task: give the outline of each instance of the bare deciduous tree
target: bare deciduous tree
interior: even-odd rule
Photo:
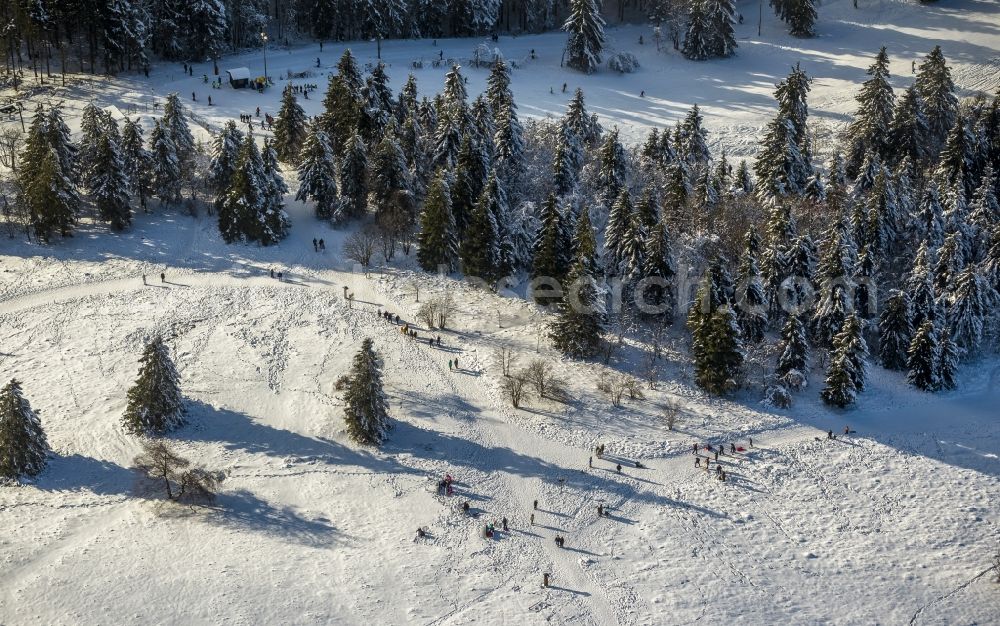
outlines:
[[[495,351],[496,354],[500,363],[503,376],[510,377],[511,368],[516,358],[511,348],[500,346]]]
[[[533,359],[528,365],[524,372],[525,377],[534,385],[536,393],[540,397],[545,397],[551,374],[551,365],[540,359]]]
[[[436,320],[436,308],[432,301],[422,303],[418,309],[417,315],[419,320],[423,322],[425,326],[429,329],[433,328]]]
[[[374,229],[365,227],[351,234],[345,241],[343,245],[343,252],[345,257],[360,264],[367,271],[375,252],[378,241],[378,236]]]
[[[11,170],[16,176],[17,170],[16,158],[19,151],[19,147],[23,139],[23,134],[11,126],[0,130],[0,165]]]
[[[668,400],[663,406],[662,411],[664,420],[667,426],[668,430],[673,430],[675,425],[676,425],[680,415],[680,405],[674,400]]]
[[[519,373],[515,375],[506,377],[502,380],[501,385],[504,392],[511,402],[514,408],[518,408],[526,395],[526,380],[522,374]]]
[[[214,501],[216,490],[220,481],[218,476],[199,467],[190,468],[190,462],[175,452],[163,439],[152,439],[144,442],[142,453],[134,458],[135,467],[141,474],[140,492],[147,495],[164,494],[168,500],[190,504],[209,504]]]

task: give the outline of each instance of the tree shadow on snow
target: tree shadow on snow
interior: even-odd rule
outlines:
[[[331,522],[325,518],[319,517],[310,519],[288,507],[277,507],[246,490],[219,493],[211,513],[205,520],[214,524],[259,532],[313,547],[324,547],[332,544],[339,534]]]
[[[88,491],[97,495],[131,495],[136,476],[130,469],[109,461],[97,459],[77,454],[67,456],[55,455],[49,457],[46,468],[33,484],[39,489],[52,492],[75,491]]]
[[[361,467],[376,473],[388,473],[425,475],[421,471],[402,465],[392,456],[380,454],[361,448],[352,448],[332,440],[308,436],[262,423],[248,415],[228,409],[215,407],[198,401],[189,403],[189,416],[193,425],[181,432],[180,438],[187,440],[219,443],[228,450],[236,450],[279,458],[296,463],[321,463],[332,465]]]

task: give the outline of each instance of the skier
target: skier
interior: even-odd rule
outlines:
[[[833,439],[833,434],[832,429],[830,430],[828,430],[828,439]]]
[[[270,268],[270,277],[273,279],[275,276],[273,268]]]
[[[644,97],[645,92],[643,91],[645,90],[641,90],[640,95],[640,97]]]
[[[567,87],[567,83],[564,82],[562,86],[562,93],[566,93]]]
[[[640,33],[639,39],[639,43],[640,45],[644,45],[644,42],[643,37]]]
[[[844,435],[846,435],[850,434],[850,431],[849,426],[845,426],[844,431]]]
[[[192,92],[192,100],[195,101],[196,101],[196,93],[194,92]]]
[[[208,95],[207,99],[208,101],[208,105],[211,106],[212,106],[212,99],[211,95]]]
[[[256,107],[256,116],[259,117],[260,117],[260,106]]]
[[[315,238],[313,238],[312,243],[314,247],[314,251],[318,252],[318,240]]]
[[[321,66],[320,59],[318,56],[316,59],[316,67],[318,68]]]

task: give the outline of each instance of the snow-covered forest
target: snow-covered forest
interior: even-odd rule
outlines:
[[[201,576],[221,585],[221,595],[168,609],[176,621],[239,619],[445,623],[477,622],[675,623],[712,615],[766,622],[980,622],[997,620],[999,428],[994,414],[1000,330],[1000,8],[966,4],[775,1],[767,15],[733,0],[414,2],[114,1],[82,7],[37,2],[9,4],[0,142],[0,524],[19,531],[0,543],[0,558],[14,573],[0,588],[0,622],[29,623],[101,618],[102,604],[75,574],[97,569],[89,585],[123,598],[120,619],[153,621]],[[375,563],[370,576],[353,571],[354,555]],[[55,585],[68,591],[54,606],[42,600]],[[257,562],[246,568],[247,542],[257,548]],[[274,579],[296,591],[278,596]]]

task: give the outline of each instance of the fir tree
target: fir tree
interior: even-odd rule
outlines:
[[[72,141],[70,129],[63,120],[61,108],[57,106],[50,108],[45,125],[45,130],[49,146],[55,151],[60,171],[71,183],[76,184],[79,180],[80,170],[77,163],[79,156],[79,147]]]
[[[677,155],[689,165],[698,165],[707,164],[711,157],[707,142],[707,132],[703,126],[703,118],[696,103],[688,112],[680,126],[679,144],[677,148]]]
[[[241,240],[257,242],[265,246],[275,244],[287,235],[289,224],[288,219],[276,197],[278,191],[273,173],[266,169],[261,153],[257,147],[252,134],[248,134],[243,141],[237,160],[237,165],[229,186],[217,201],[219,230],[224,240],[229,243]]]
[[[597,276],[599,271],[596,235],[593,227],[588,209],[584,208],[577,219],[573,235],[573,246],[575,262],[581,265],[580,271],[587,276]]]
[[[352,440],[360,444],[378,446],[384,441],[390,428],[387,397],[383,389],[382,376],[380,360],[374,350],[372,340],[367,338],[362,341],[361,348],[354,358],[348,378],[346,391],[344,397],[344,417],[348,433]]]
[[[914,217],[916,235],[919,239],[925,241],[932,247],[939,247],[944,241],[944,226],[943,209],[936,181],[930,180],[926,186],[920,202],[918,213]]]
[[[919,247],[911,270],[905,284],[906,291],[909,295],[911,303],[911,317],[910,321],[913,328],[918,328],[927,320],[934,320],[938,317],[934,290],[929,248],[925,240]]]
[[[973,170],[975,157],[976,140],[972,135],[971,130],[963,115],[957,114],[949,132],[944,146],[939,155],[936,177],[940,185],[946,189],[952,189],[961,194],[963,198],[972,196],[975,191],[973,184],[975,177]]]
[[[874,152],[884,161],[888,155],[889,131],[893,116],[894,95],[889,79],[889,58],[884,45],[876,57],[875,63],[867,69],[867,73],[871,78],[864,82],[861,90],[857,97],[858,109],[848,131],[849,142],[846,154],[847,173],[853,177],[857,175],[866,154]]]
[[[281,105],[273,127],[274,143],[279,159],[285,162],[298,163],[300,149],[306,138],[307,132],[307,119],[304,111],[297,101],[290,83],[283,90]]]
[[[179,385],[179,376],[169,354],[168,349],[159,336],[146,343],[140,362],[139,373],[135,383],[127,393],[127,404],[122,420],[122,425],[126,432],[135,435],[160,436],[185,424],[185,409]]]
[[[583,149],[581,141],[564,120],[559,123],[559,137],[553,161],[553,183],[557,194],[563,196],[572,192],[575,188],[578,180],[579,170],[583,162]]]
[[[836,352],[831,358],[825,381],[825,386],[821,393],[821,397],[825,403],[842,408],[849,406],[856,401],[857,390],[854,386],[850,360],[842,353]]]
[[[907,353],[913,337],[912,315],[909,297],[905,291],[894,290],[887,299],[879,319],[879,359],[883,367],[892,370],[904,370],[907,366]]]
[[[933,280],[935,295],[940,298],[949,291],[955,278],[963,268],[963,256],[961,250],[960,233],[955,232],[948,235],[938,252],[938,257],[933,272]]]
[[[921,390],[933,392],[940,388],[939,366],[940,350],[936,329],[932,320],[925,320],[917,330],[908,348],[907,357],[907,382]]]
[[[426,271],[437,271],[439,266],[444,266],[448,272],[453,268],[454,261],[457,256],[457,244],[454,220],[451,210],[451,198],[446,171],[440,170],[428,190],[420,220],[421,228],[418,238],[419,248],[417,254],[417,259],[421,267]]]
[[[818,16],[815,6],[815,0],[771,0],[772,7],[774,6],[779,17],[788,24],[790,34],[797,37],[811,37],[815,35],[815,23]]]
[[[265,187],[265,206],[260,218],[262,226],[262,235],[260,240],[263,245],[268,245],[278,242],[287,235],[290,225],[288,216],[284,210],[284,196],[289,190],[284,180],[279,167],[277,153],[269,139],[265,138],[261,155],[262,170],[264,175]]]
[[[81,140],[79,144],[77,163],[80,177],[84,180],[88,180],[91,171],[98,159],[98,145],[104,133],[105,122],[104,111],[99,108],[92,102],[88,102],[83,109],[80,122]]]
[[[799,385],[806,385],[808,370],[808,353],[809,347],[806,335],[805,326],[797,315],[789,315],[787,320],[781,331],[781,341],[778,347],[779,353],[775,375],[778,380],[785,382],[795,380],[799,381]]]
[[[56,149],[45,145],[41,158],[23,190],[24,201],[30,213],[36,236],[42,241],[47,243],[53,233],[57,232],[64,237],[69,235],[75,222],[80,200],[74,184],[68,175],[63,172]],[[27,168],[22,163],[22,170]]]
[[[0,480],[16,480],[22,476],[36,476],[44,469],[49,449],[46,437],[36,413],[32,409],[28,400],[23,397],[20,383],[16,380],[12,380],[0,390]]]
[[[795,223],[788,205],[777,202],[771,206],[766,227],[767,241],[761,265],[764,293],[767,303],[767,318],[776,323],[783,314],[781,298],[782,286],[789,274],[790,249],[796,234]]]
[[[312,200],[315,204],[315,214],[318,219],[330,219],[334,214],[338,199],[338,193],[336,180],[338,174],[334,154],[327,135],[318,124],[313,124],[306,136],[299,158],[298,174],[299,186],[295,199],[299,201]]]
[[[321,127],[328,136],[335,154],[339,155],[357,130],[362,106],[360,98],[360,92],[354,92],[348,79],[341,75],[332,75],[329,80],[327,89],[323,102],[324,113],[319,118]]]
[[[491,109],[494,113],[499,113],[504,107],[509,106],[516,108],[514,100],[513,94],[510,88],[510,71],[509,67],[502,57],[496,59],[494,62],[487,80],[487,86],[485,94]]]
[[[523,162],[525,147],[525,141],[523,135],[523,130],[517,116],[513,103],[506,103],[497,111],[496,126],[496,133],[494,138],[495,150],[495,161],[498,174],[507,189],[516,190],[523,171]]]
[[[343,150],[340,165],[340,173],[339,177],[341,201],[333,218],[340,223],[360,217],[365,213],[367,206],[368,187],[367,183],[368,159],[366,147],[360,134],[354,133],[347,142]]]
[[[467,133],[462,140],[454,176],[454,181],[451,187],[452,209],[456,225],[456,231],[460,238],[464,236],[467,224],[471,218],[474,207],[485,186],[489,173],[487,160],[474,142],[471,135]]]
[[[585,107],[584,95],[581,89],[577,88],[572,99],[567,107],[564,121],[567,126],[578,138],[583,146],[594,147],[600,139],[602,131],[595,115],[588,114]],[[581,159],[579,166],[583,164]]]
[[[570,67],[589,74],[596,70],[601,63],[601,55],[604,45],[604,27],[605,23],[601,15],[599,4],[594,0],[569,0],[569,15],[562,29],[569,33],[564,53],[565,64]]]

